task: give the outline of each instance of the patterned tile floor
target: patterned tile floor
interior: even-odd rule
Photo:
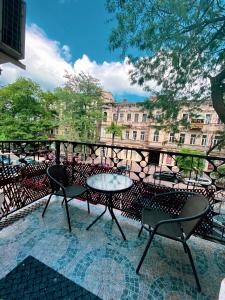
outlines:
[[[137,222],[118,216],[128,241],[123,241],[118,229],[109,217],[108,213],[88,231],[84,230],[103,209],[102,206],[91,205],[91,215],[87,213],[86,203],[79,201],[70,202],[70,212],[72,224],[72,233],[68,231],[65,209],[60,204],[62,199],[56,198],[50,204],[43,220],[41,216],[42,207],[38,209],[0,231],[0,279],[4,276],[28,255],[32,255],[52,268],[104,299],[165,299],[169,300],[182,299],[217,299],[222,278],[225,277],[225,246],[193,237],[189,242],[197,268],[202,288],[202,293],[198,293],[189,263],[188,258],[184,253],[182,245],[164,238],[156,237],[141,268],[140,275],[136,275],[135,270],[147,241],[147,233],[143,233],[141,238],[136,237],[141,225]]]

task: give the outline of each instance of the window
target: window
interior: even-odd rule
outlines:
[[[194,145],[196,141],[196,134],[191,134],[190,143],[192,145]]]
[[[142,117],[142,123],[145,123],[147,120],[147,114],[143,114]]]
[[[131,121],[131,114],[129,112],[127,115],[127,121]]]
[[[134,122],[137,123],[138,123],[139,114],[136,113],[134,116]]]
[[[188,114],[187,113],[183,113],[182,118],[184,120],[188,120]]]
[[[117,114],[114,113],[113,116],[113,121],[117,121]]]
[[[58,135],[58,127],[54,129],[55,134]]]
[[[129,131],[126,131],[125,134],[125,139],[129,139]]]
[[[156,130],[154,133],[153,140],[154,142],[158,142],[159,138],[159,131]]]
[[[159,120],[161,116],[161,114],[160,113],[156,113],[155,116],[155,120]]]
[[[120,122],[123,122],[124,118],[124,114],[122,113],[120,113]]]
[[[206,124],[210,124],[211,122],[211,114],[206,114]]]
[[[169,141],[170,143],[174,143],[175,139],[175,134],[174,133],[170,133],[169,137]]]
[[[207,135],[202,135],[202,139],[201,144],[202,146],[206,146],[207,144]]]
[[[133,131],[133,140],[136,140],[137,138],[137,131]]]
[[[220,136],[215,136],[213,142],[213,146],[214,146],[218,143],[221,138]]]
[[[141,131],[140,138],[141,141],[144,141],[145,139],[145,131]]]
[[[185,142],[185,135],[186,134],[182,133],[181,132],[179,142],[180,144],[184,144]]]
[[[103,115],[103,121],[106,122],[107,122],[107,112],[104,112]]]

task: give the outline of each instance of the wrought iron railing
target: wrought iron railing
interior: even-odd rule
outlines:
[[[122,147],[117,145],[111,145],[51,140],[37,141],[0,141],[0,166],[2,170],[0,174],[1,204],[1,211],[0,218],[5,217],[16,210],[20,209],[48,194],[50,190],[46,172],[47,165],[54,163],[64,163],[70,168],[72,173],[75,168],[88,176],[102,172],[117,172],[131,177],[135,183],[131,190],[122,195],[117,195],[114,201],[114,207],[122,211],[123,215],[136,219],[140,219],[142,207],[153,205],[150,200],[153,194],[177,190],[192,190],[207,196],[211,205],[211,210],[205,222],[197,232],[201,234],[217,234],[218,239],[225,239],[223,235],[225,217],[221,213],[222,204],[225,197],[225,157],[217,157],[170,152],[146,149]],[[172,208],[168,201],[164,204],[162,209],[175,213],[179,211],[181,199],[177,199],[180,204]],[[91,193],[92,201],[104,204],[105,199],[103,194]],[[73,177],[76,182],[80,180],[77,175]]]

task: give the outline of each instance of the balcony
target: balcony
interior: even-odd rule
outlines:
[[[204,126],[205,123],[203,122],[205,122],[204,119],[202,119],[198,118],[200,119],[195,119],[191,120],[190,127],[190,129],[197,130],[202,130]]]
[[[1,264],[0,277],[4,276],[28,256],[31,255],[78,284],[103,299],[158,299],[162,298],[181,299],[187,298],[192,299],[217,299],[225,268],[223,224],[225,220],[223,213],[224,186],[216,186],[219,174],[215,174],[218,166],[225,164],[225,158],[208,157],[192,155],[193,169],[195,158],[202,159],[206,162],[210,162],[210,170],[205,166],[204,174],[212,179],[212,186],[202,186],[185,184],[181,182],[168,182],[153,177],[154,172],[166,169],[177,170],[177,157],[187,158],[191,155],[152,150],[65,141],[0,141],[1,152],[14,153],[18,156],[32,156],[37,163],[14,165],[15,173],[6,180],[5,175],[0,177],[0,183],[3,190],[0,223]],[[141,210],[145,206],[151,205],[148,201],[151,195],[173,190],[188,190],[201,193],[207,196],[211,205],[210,213],[198,229],[195,236],[189,241],[193,254],[202,287],[202,293],[198,293],[190,265],[181,245],[161,237],[156,238],[147,255],[139,276],[134,273],[148,239],[147,233],[143,233],[141,237],[137,237],[140,227]],[[91,211],[88,215],[85,199],[80,198],[70,202],[70,212],[72,227],[71,234],[69,231],[64,207],[61,206],[61,197],[55,197],[49,206],[44,219],[41,214],[49,192],[49,184],[46,178],[46,167],[54,162],[66,164],[70,170],[77,169],[88,175],[106,172],[123,174],[133,179],[134,183],[132,190],[117,196],[113,203],[117,217],[127,237],[126,242],[122,239],[120,233],[108,214],[88,231],[84,230],[103,210],[104,196],[94,193],[92,195]],[[171,158],[169,166],[164,162]],[[53,156],[47,156],[48,152],[52,152]],[[213,240],[220,241],[214,244]],[[76,177],[75,181],[80,179]]]

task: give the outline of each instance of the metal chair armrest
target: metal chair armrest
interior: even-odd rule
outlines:
[[[178,223],[191,221],[198,218],[202,217],[209,209],[209,205],[205,210],[200,213],[190,217],[185,217],[181,218],[177,217],[178,218],[173,218],[165,220],[163,220],[157,223],[154,228],[155,229],[157,230],[159,226],[166,224],[173,223]]]
[[[164,220],[163,220],[159,222],[153,227],[155,231],[157,230],[159,226],[166,224],[174,223],[178,223],[191,221],[198,218],[202,217],[203,215],[207,213],[210,208],[209,204],[201,213],[194,215],[193,215],[189,217],[181,217],[177,216],[177,217]],[[177,194],[177,192],[172,192],[168,193],[165,193],[159,194],[153,197],[152,200],[156,199],[158,195],[159,196],[162,196],[166,194],[167,195],[173,194]],[[180,192],[183,193],[187,193],[192,195],[196,195],[198,193],[188,192]],[[152,210],[152,208],[150,207],[145,207],[147,208],[143,208],[143,210]]]
[[[198,195],[197,193],[186,191],[177,191],[173,192],[168,192],[156,194],[151,198],[152,201],[156,199],[156,198],[162,198],[162,200],[162,201],[164,200],[163,197],[166,196],[170,195],[171,196],[179,194],[177,193],[182,194],[197,195]],[[160,200],[161,200],[161,199],[158,199]]]

